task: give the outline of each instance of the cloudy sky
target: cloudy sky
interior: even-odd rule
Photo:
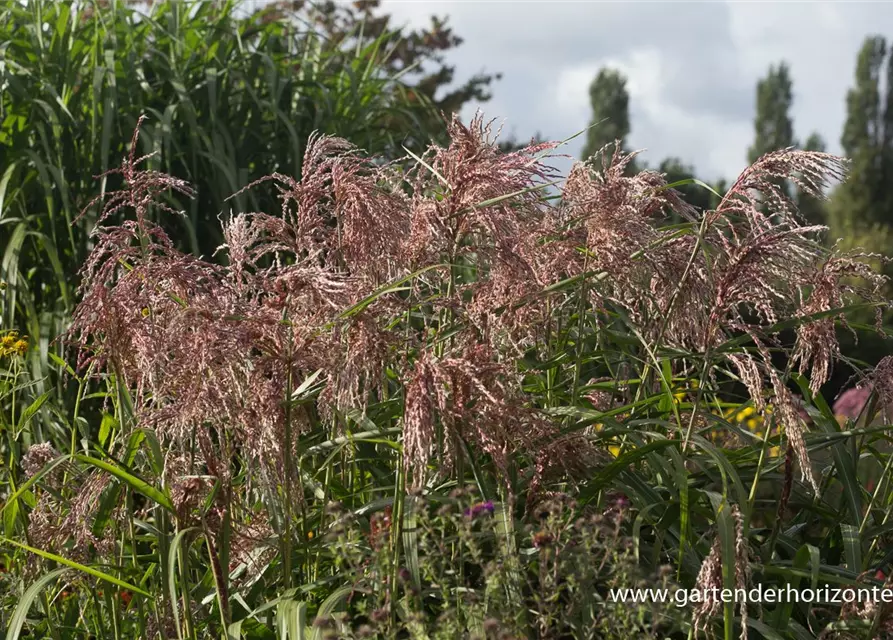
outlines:
[[[814,130],[824,136],[831,152],[840,152],[839,140],[845,114],[845,95],[852,82],[857,52],[867,34],[878,34],[893,38],[893,2],[710,2],[583,2],[541,1],[384,0],[383,7],[398,24],[423,25],[430,14],[448,15],[455,32],[466,40],[448,59],[457,69],[457,80],[481,71],[504,73],[493,89],[494,98],[483,106],[486,116],[505,120],[505,130],[524,140],[539,132],[548,139],[565,139],[589,123],[588,85],[603,65],[618,68],[627,74],[631,117],[630,148],[647,149],[643,157],[653,166],[672,154],[695,166],[701,179],[734,178],[745,165],[747,148],[752,141],[756,83],[772,64],[784,60],[790,65],[794,84],[793,116],[796,136],[803,141]],[[567,146],[569,154],[579,155],[582,137]]]

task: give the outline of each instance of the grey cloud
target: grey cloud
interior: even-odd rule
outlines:
[[[815,129],[837,150],[844,116],[844,95],[852,80],[856,54],[863,38],[885,24],[893,24],[893,4],[865,3],[629,2],[602,3],[540,2],[399,2],[385,0],[384,7],[399,22],[421,23],[432,13],[446,16],[465,43],[449,57],[460,79],[482,70],[503,72],[503,79],[494,86],[494,99],[482,106],[488,116],[506,118],[506,130],[523,140],[538,132],[551,139],[561,139],[585,127],[589,118],[587,86],[601,65],[611,64],[623,67],[630,78],[632,132],[630,146],[648,148],[645,159],[653,164],[672,154],[694,164],[702,178],[733,177],[743,168],[752,137],[755,85],[771,64],[784,59],[791,65],[795,94],[794,116],[797,135],[803,140]],[[568,153],[579,154],[581,140],[568,146]]]

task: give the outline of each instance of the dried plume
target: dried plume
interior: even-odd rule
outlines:
[[[517,356],[543,344],[568,300],[590,306],[597,324],[612,309],[621,309],[647,342],[708,354],[734,336],[749,335],[758,349],[725,352],[760,409],[772,398],[806,480],[814,485],[797,404],[769,357],[774,322],[801,318],[794,358],[816,391],[828,378],[834,361],[840,358],[832,312],[853,298],[878,302],[882,282],[858,255],[827,254],[814,240],[821,227],[802,226],[779,181],[791,179],[813,195],[821,195],[828,179],[842,176],[843,163],[828,154],[788,150],[765,155],[742,174],[715,210],[699,214],[653,170],[626,176],[633,155],[606,146],[599,165],[578,162],[567,178],[558,207],[541,197],[554,174],[542,159],[555,145],[548,143],[502,154],[491,127],[478,114],[467,127],[455,117],[449,125],[450,144],[430,147],[407,171],[366,158],[345,140],[319,135],[310,139],[299,178],[276,173],[245,188],[274,184],[281,203],[280,213],[236,213],[223,221],[222,265],[178,252],[153,212],[177,212],[162,200],[167,193],[191,196],[189,185],[163,174],[138,168],[147,158],[135,156],[139,127],[120,170],[125,187],[108,195],[99,213],[94,248],[83,269],[82,299],[70,330],[96,372],[113,372],[133,390],[138,421],[155,430],[176,457],[188,441],[198,445],[197,469],[183,469],[169,479],[204,473],[226,481],[231,456],[242,455],[267,483],[280,483],[299,439],[318,416],[332,424],[377,400],[396,377],[404,380],[404,457],[416,485],[423,484],[431,460],[438,455],[445,471],[456,458],[460,438],[484,452],[502,473],[519,452],[533,459],[538,478],[574,475],[592,459],[583,439],[559,439],[557,426],[522,391]],[[322,386],[313,408],[293,401],[293,389],[314,375]],[[575,275],[585,280],[581,296],[549,287]],[[670,212],[690,224],[685,232],[665,228]],[[127,211],[130,218],[112,225],[114,215]],[[381,287],[399,277],[402,286]]]
[[[695,636],[701,631],[707,631],[710,619],[722,612],[723,604],[722,598],[714,597],[724,588],[721,538],[717,534],[710,551],[703,561],[694,588],[703,595],[695,605],[692,622]],[[735,590],[746,590],[750,581],[749,548],[744,533],[743,517],[737,505],[731,505],[731,516],[735,524],[734,574],[735,578]],[[747,619],[748,615],[746,601],[738,600],[737,602],[740,618],[741,630],[740,639],[746,640],[748,636]]]

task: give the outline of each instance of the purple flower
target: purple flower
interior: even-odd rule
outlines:
[[[475,518],[485,513],[492,515],[495,509],[492,501],[485,501],[487,502],[478,503],[469,508],[464,511],[465,516],[472,518]]]

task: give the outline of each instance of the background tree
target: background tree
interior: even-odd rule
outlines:
[[[592,111],[592,127],[588,130],[585,144],[582,153],[584,159],[594,156],[604,146],[618,140],[624,143],[630,131],[629,110],[629,95],[626,88],[626,78],[621,72],[603,67],[590,85],[589,92]]]
[[[757,86],[755,128],[755,140],[748,152],[748,160],[752,163],[766,153],[794,145],[793,124],[789,113],[793,98],[789,68],[784,61],[777,66],[771,65],[767,76],[759,81]]]
[[[844,154],[851,162],[848,180],[836,189],[828,206],[828,221],[831,242],[839,239],[842,248],[861,247],[870,252],[888,253],[893,243],[893,82],[893,61],[884,38],[879,35],[866,38],[857,58],[854,86],[848,91],[846,99],[847,115],[841,139]],[[889,275],[893,275],[892,265],[886,265],[884,271]],[[881,86],[886,83],[886,95],[882,94]]]
[[[701,185],[693,183],[673,187],[684,195],[685,201],[701,210],[707,210],[716,207],[719,200],[707,189]],[[671,157],[662,161],[658,168],[659,172],[665,174],[667,183],[671,184],[696,177],[694,166],[684,164],[679,157]],[[724,193],[716,186],[712,187],[719,193]]]
[[[893,86],[890,81],[893,68],[884,37],[872,36],[865,39],[857,59],[854,85],[848,92],[846,98],[847,114],[841,138],[843,153],[851,162],[847,181],[836,188],[827,207],[829,242],[838,242],[841,249],[860,249],[874,253],[889,254],[893,241],[893,209],[890,204],[893,188],[890,163],[893,108]],[[891,341],[872,336],[861,336],[858,343],[846,332],[841,332],[841,347],[850,357],[873,364],[891,352]],[[845,383],[850,371],[842,367],[830,384],[837,382]],[[891,276],[893,272],[890,265],[877,260],[873,266]],[[872,322],[874,313],[866,312],[856,319],[866,323]],[[882,78],[886,74],[887,96],[881,94]],[[893,297],[893,287],[887,286],[886,296]]]
[[[874,36],[866,39],[858,56],[854,87],[846,94],[847,115],[841,140],[844,153],[851,161],[849,179],[836,191],[831,210],[832,222],[836,232],[854,232],[858,235],[874,235],[873,227],[880,225],[887,231],[893,222],[893,126],[893,68],[884,37]],[[881,95],[882,76],[886,74],[886,97]]]
[[[767,76],[758,81],[756,94],[755,137],[754,143],[748,150],[748,162],[753,163],[766,153],[794,146],[793,124],[789,113],[793,98],[792,85],[789,69],[784,61],[776,66],[771,64]],[[787,197],[792,195],[791,183],[777,179],[777,183]]]
[[[629,95],[626,86],[626,77],[618,70],[603,68],[592,82],[589,91],[592,113],[592,118],[582,153],[582,158],[586,159],[598,153],[604,146],[620,139],[623,151],[628,151],[626,139],[630,132],[629,103]],[[671,157],[662,161],[656,170],[666,175],[667,184],[693,178],[695,174],[694,167],[684,164],[679,157]],[[708,209],[715,205],[715,198],[707,189],[695,184],[680,185],[677,189],[685,195],[689,203],[701,209]],[[629,174],[647,167],[646,163],[633,160],[627,170]]]
[[[410,87],[410,98],[433,105],[433,110],[422,128],[425,133],[434,132],[440,141],[445,133],[441,113],[449,118],[452,113],[461,111],[464,105],[472,101],[485,102],[491,98],[490,87],[493,81],[501,78],[501,74],[483,72],[477,73],[460,85],[454,85],[455,67],[445,63],[445,54],[463,44],[463,39],[454,33],[446,18],[432,15],[428,27],[413,30],[399,29],[392,24],[390,14],[380,13],[380,0],[358,0],[352,3],[327,2],[302,8],[330,46],[350,49],[361,38],[366,41],[387,37],[388,55],[383,61],[384,68],[394,75],[398,74]],[[286,16],[288,8],[293,2],[274,3],[273,11]]]
[[[604,146],[620,140],[624,151],[628,151],[626,139],[630,132],[629,95],[626,86],[627,79],[620,71],[603,67],[592,82],[589,91],[592,113],[591,127],[587,131],[586,141],[582,151],[582,158],[586,159],[598,153]],[[695,174],[694,168],[677,157],[670,157],[661,162],[656,171],[666,174],[668,184],[693,178]],[[716,198],[704,187],[694,184],[687,184],[678,188],[686,197],[689,203],[701,209],[708,209],[716,205]],[[634,160],[627,168],[627,173],[634,173],[646,167],[646,163]]]

